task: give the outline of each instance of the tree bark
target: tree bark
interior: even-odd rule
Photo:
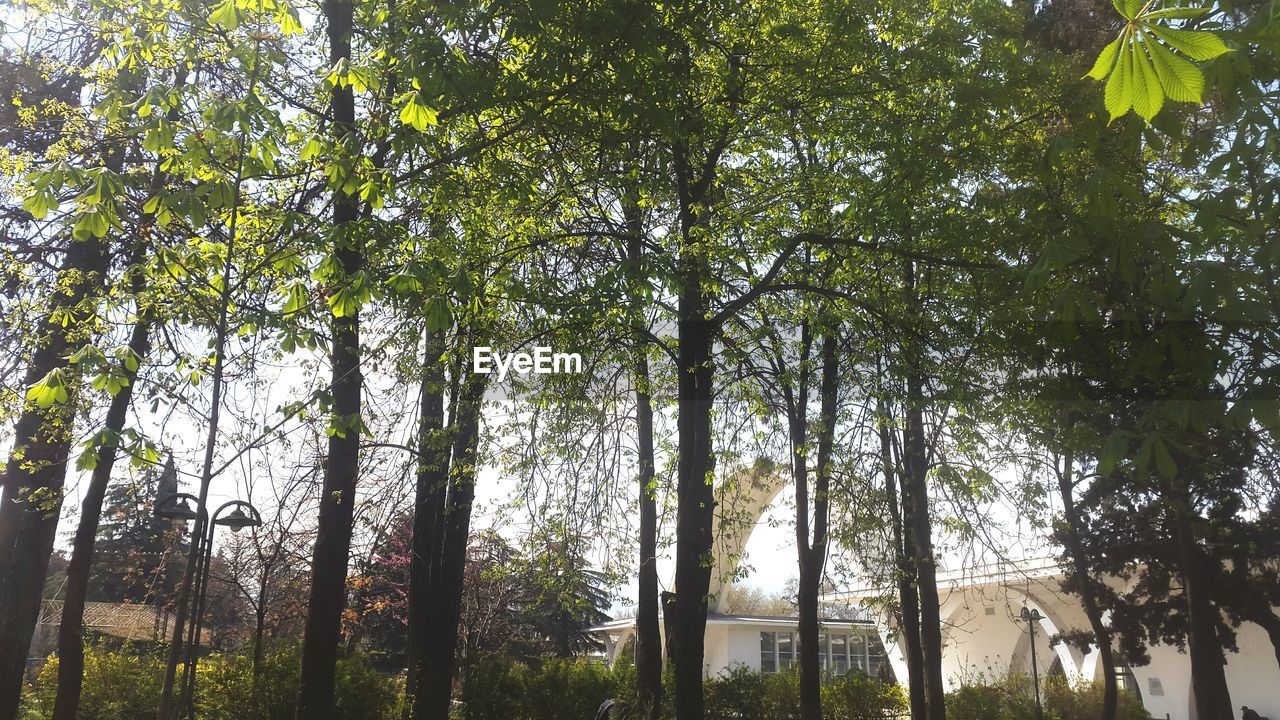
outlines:
[[[624,214],[628,235],[628,261],[633,287],[633,312],[638,314],[633,322],[633,380],[635,387],[637,434],[639,528],[638,589],[635,659],[639,716],[646,720],[659,720],[662,702],[662,646],[659,625],[659,584],[656,564],[657,546],[657,518],[653,416],[647,348],[648,342],[640,309],[643,296],[638,292],[642,274],[643,228],[641,222],[640,209],[634,200],[629,198],[624,204]]]
[[[712,333],[711,323],[702,318],[701,302],[690,298],[691,293],[701,297],[696,285],[701,280],[686,280],[696,289],[686,289],[681,299],[681,318],[679,322],[678,383],[678,418],[677,427],[679,454],[677,473],[676,584],[674,635],[673,642],[676,714],[678,720],[702,720],[704,713],[703,682],[707,601],[711,571],[708,559],[712,550],[712,525],[715,503],[711,474],[712,467],[711,411],[713,402]]]
[[[895,467],[888,426],[889,416],[882,397],[878,403],[881,460],[894,539],[895,564],[902,626],[900,644],[903,648],[908,671],[908,689],[911,717],[916,720],[923,720],[927,715],[927,703],[924,685],[924,665],[920,625],[919,599],[914,568],[914,544],[909,530],[911,514],[909,503],[899,500]]]
[[[81,695],[84,668],[83,619],[90,571],[104,498],[118,453],[119,434],[123,430],[131,403],[138,373],[126,365],[122,370],[129,382],[111,399],[103,426],[110,435],[102,445],[81,505],[80,516],[73,542],[72,554],[67,568],[63,607],[60,620],[58,639],[58,681],[52,720],[76,720]],[[150,351],[151,312],[141,309],[132,330],[128,348],[137,359],[146,358]],[[135,280],[134,293],[136,298],[141,292],[140,281]],[[135,267],[136,276],[141,277],[142,269]]]
[[[480,416],[485,386],[482,375],[472,374],[464,384],[453,422],[455,432],[448,486],[448,499],[443,520],[444,524],[443,551],[438,573],[433,572],[431,594],[438,602],[429,631],[427,651],[423,657],[424,682],[416,691],[422,698],[425,720],[448,720],[456,662],[456,654],[466,558],[476,474]]]
[[[904,441],[904,496],[911,509],[910,532],[913,544],[913,561],[920,602],[921,638],[927,720],[945,720],[941,625],[927,481],[928,469],[927,447],[924,424],[924,404],[923,371],[920,366],[923,350],[914,341],[907,344],[907,376],[906,431]],[[917,317],[921,311],[916,289],[914,262],[907,262],[906,283],[910,311]]]
[[[25,404],[14,430],[13,444],[3,479],[3,496],[0,500],[0,720],[14,720],[17,715],[29,647],[40,613],[43,588],[61,510],[67,460],[72,442],[72,425],[78,398],[78,382],[67,372],[67,400],[44,409],[30,403]],[[97,316],[93,304],[104,288],[108,261],[106,241],[93,238],[69,243],[59,273],[60,282],[49,299],[49,310],[41,320],[37,341],[23,383],[32,386],[54,370],[66,370],[69,364],[66,358],[83,327],[80,320]],[[59,318],[69,313],[77,319],[66,328]]]
[[[424,656],[429,648],[429,626],[433,616],[432,575],[439,568],[443,538],[443,518],[449,473],[450,449],[444,431],[444,406],[445,378],[443,361],[444,345],[442,334],[427,331],[424,351],[424,367],[420,397],[420,413],[417,445],[419,453],[416,476],[414,523],[408,601],[408,667],[405,709],[406,716],[412,720],[426,717],[425,696],[416,691],[426,684]]]
[[[801,368],[796,418],[793,427],[793,463],[796,494],[796,536],[799,560],[798,611],[799,615],[800,707],[802,720],[822,720],[818,598],[827,550],[827,529],[829,513],[828,494],[837,406],[837,337],[830,330],[823,338],[817,459],[812,500],[812,540],[810,540],[810,520],[808,509],[810,498],[806,454],[808,427],[807,411],[808,371]],[[801,362],[807,362],[807,336],[801,340],[806,347]],[[808,335],[807,322],[802,334]]]
[[[1211,574],[1207,565],[1211,561],[1197,544],[1195,538],[1190,494],[1183,479],[1175,479],[1171,484],[1169,508],[1175,534],[1180,570],[1187,607],[1188,631],[1188,654],[1191,662],[1192,686],[1198,720],[1234,720],[1234,712],[1225,675],[1225,658],[1217,628],[1222,613],[1211,602]]]
[[[360,326],[358,312],[332,318],[331,360],[333,412],[342,429],[329,437],[323,486],[312,565],[312,579],[303,644],[303,653],[296,716],[299,720],[328,720],[334,717],[334,673],[346,595],[346,582],[358,472],[362,379],[360,365]],[[363,263],[359,242],[352,229],[358,216],[358,199],[337,187],[333,192],[333,223],[334,251],[345,280],[359,271]],[[352,0],[324,0],[321,9],[326,21],[330,66],[351,59],[350,37],[353,29],[354,16]],[[350,85],[332,88],[329,107],[334,141],[340,144],[350,143],[355,130],[355,107],[353,89]]]
[[[1081,538],[1082,522],[1075,504],[1073,474],[1073,456],[1068,452],[1064,458],[1064,470],[1057,475],[1065,525],[1064,535],[1083,609],[1092,629],[1104,675],[1104,688],[1102,714],[1100,720],[1115,720],[1118,702],[1118,687],[1111,635],[1103,620],[1087,558],[1084,553]]]

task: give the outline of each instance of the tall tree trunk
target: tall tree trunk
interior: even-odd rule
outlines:
[[[822,720],[818,598],[827,550],[827,530],[829,511],[828,495],[837,407],[837,354],[838,340],[833,330],[824,335],[822,347],[822,378],[819,392],[820,404],[817,457],[813,496],[812,539],[810,541],[809,482],[806,462],[808,425],[807,411],[808,371],[801,367],[797,411],[797,423],[793,423],[793,465],[795,472],[797,535],[799,562],[798,608],[799,614],[800,706],[802,720]],[[801,361],[807,363],[807,336],[802,341],[806,348]],[[808,335],[807,322],[802,334]]]
[[[304,633],[302,662],[296,716],[299,720],[328,720],[334,717],[334,673],[346,595],[346,585],[356,488],[358,478],[362,379],[360,364],[360,326],[358,312],[332,318],[331,357],[333,412],[342,428],[329,437],[324,479],[312,565],[312,581]],[[333,224],[334,250],[344,281],[357,273],[364,263],[359,241],[352,229],[358,216],[358,199],[337,187],[333,192]],[[330,66],[350,61],[354,14],[351,0],[324,0],[321,7],[326,23]],[[348,85],[332,88],[329,107],[334,139],[339,145],[353,142],[356,116],[353,89]]]
[[[429,650],[429,627],[433,617],[432,572],[438,572],[443,538],[443,519],[449,473],[450,450],[444,430],[444,403],[445,383],[443,334],[427,331],[424,349],[424,366],[420,396],[420,412],[417,445],[419,455],[416,474],[415,509],[408,600],[408,667],[405,709],[406,716],[412,720],[426,717],[425,696],[417,691],[426,685],[424,656]]]
[[[915,720],[924,720],[927,715],[927,703],[924,685],[924,665],[920,626],[919,598],[914,567],[914,545],[909,527],[911,514],[909,503],[899,500],[897,474],[890,441],[889,416],[884,398],[880,397],[878,403],[880,452],[894,541],[895,564],[902,625],[899,643],[903,647],[908,671],[908,689],[911,717]]]
[[[707,598],[712,570],[708,559],[712,550],[714,506],[711,416],[713,400],[712,324],[704,319],[700,288],[701,274],[686,275],[680,301],[678,372],[678,434],[676,566],[674,610],[676,616],[671,626],[675,685],[676,720],[702,720],[704,713],[703,683]]]
[[[13,720],[17,715],[28,653],[40,610],[43,588],[62,506],[66,465],[72,442],[72,425],[78,398],[78,380],[73,377],[66,358],[76,342],[86,339],[89,330],[84,326],[96,317],[95,302],[104,287],[108,261],[106,241],[92,237],[70,243],[63,258],[58,281],[49,299],[49,309],[40,322],[37,341],[24,380],[25,387],[35,384],[54,371],[63,371],[68,399],[45,408],[26,402],[14,430],[13,445],[3,477],[3,496],[0,500],[0,720]],[[76,319],[65,328],[61,318],[69,314]]]
[[[456,662],[456,654],[467,549],[476,476],[480,417],[485,386],[482,375],[472,373],[464,383],[452,423],[455,430],[448,486],[448,498],[443,519],[444,529],[442,556],[438,573],[433,572],[431,594],[438,603],[432,618],[426,652],[422,659],[425,681],[417,690],[424,708],[423,720],[448,720]]]
[[[921,635],[927,720],[945,720],[940,607],[938,593],[927,480],[928,472],[927,447],[924,424],[924,387],[922,363],[923,348],[913,341],[907,344],[907,378],[906,429],[904,440],[904,496],[911,508],[910,532],[913,544],[913,562],[920,601]],[[906,284],[910,312],[917,321],[921,312],[920,300],[917,294],[914,263],[907,261]],[[914,322],[911,331],[918,332],[920,323]]]
[[[634,198],[629,197],[624,203],[624,214],[628,235],[628,261],[633,287],[633,325],[633,382],[635,386],[637,432],[639,531],[638,588],[635,659],[637,674],[637,699],[643,720],[659,720],[662,701],[662,647],[659,623],[659,584],[656,564],[657,546],[657,516],[652,402],[647,351],[648,343],[640,304],[644,299],[638,288],[642,278],[643,230],[640,209]]]
[[[138,373],[126,364],[121,371],[129,381],[110,401],[103,428],[110,435],[100,448],[97,464],[93,469],[82,503],[71,555],[66,572],[63,607],[60,620],[58,639],[58,679],[52,720],[76,720],[81,695],[84,665],[83,632],[83,615],[87,594],[90,570],[104,498],[118,453],[118,438],[125,425]],[[131,355],[140,360],[146,358],[150,351],[151,312],[140,308],[128,345]],[[134,296],[139,297],[142,288],[140,279],[134,279]],[[141,278],[143,269],[134,266],[135,278]]]
[[[1064,455],[1064,468],[1057,476],[1065,526],[1064,535],[1083,609],[1093,632],[1104,674],[1104,686],[1102,714],[1099,720],[1115,720],[1118,702],[1118,686],[1111,634],[1105,624],[1097,600],[1097,593],[1081,539],[1083,527],[1075,502],[1073,477],[1074,461],[1073,454],[1069,452]]]
[[[1212,580],[1208,565],[1211,561],[1196,543],[1190,494],[1184,480],[1179,478],[1171,482],[1169,509],[1174,528],[1179,561],[1179,568],[1186,600],[1188,625],[1188,652],[1191,663],[1192,685],[1198,720],[1233,720],[1234,713],[1225,675],[1225,659],[1217,627],[1221,619],[1221,612],[1212,604],[1210,584]]]

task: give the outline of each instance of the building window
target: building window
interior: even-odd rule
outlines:
[[[785,670],[790,669],[795,663],[796,656],[795,649],[796,645],[795,640],[795,635],[792,633],[777,633],[778,662],[778,670]]]
[[[842,676],[852,672],[861,672],[874,677],[880,676],[882,666],[887,666],[887,659],[884,648],[875,634],[855,631],[851,633],[820,633],[819,638],[819,663],[821,670],[834,676]],[[799,663],[798,648],[799,642],[797,633],[764,631],[760,635],[760,672],[771,673],[788,670]]]
[[[892,680],[894,676],[884,647],[878,635],[871,635],[867,637],[868,659],[868,674],[873,677],[877,677],[886,680]]]
[[[762,673],[772,673],[777,671],[776,644],[776,633],[772,632],[760,632],[760,643],[761,659],[760,668]]]
[[[849,669],[848,647],[849,645],[848,636],[841,634],[831,636],[830,651],[832,662],[831,668],[833,674],[837,676],[842,676],[848,673]]]
[[[849,651],[850,659],[849,668],[851,672],[867,673],[866,656],[866,642],[863,634],[852,634],[849,639]]]

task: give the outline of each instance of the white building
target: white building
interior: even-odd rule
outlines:
[[[1031,635],[1021,609],[1036,610],[1041,617],[1034,628],[1036,665],[1041,675],[1061,674],[1074,681],[1100,680],[1102,671],[1096,651],[1085,653],[1061,643],[1051,646],[1050,638],[1059,633],[1090,628],[1077,597],[1060,590],[1062,572],[1055,560],[1046,558],[939,576],[938,584],[943,638],[943,672],[947,689],[1032,670]],[[794,662],[796,618],[732,616],[717,612],[728,588],[722,580],[733,576],[752,530],[783,485],[779,477],[739,473],[732,486],[719,492],[720,514],[717,523],[704,672],[709,679],[741,667],[766,673],[789,667]],[[823,666],[838,674],[856,668],[875,676],[888,677],[880,665],[887,665],[900,683],[908,677],[903,653],[894,641],[889,617],[869,614],[861,621],[824,621]],[[1248,706],[1262,715],[1280,720],[1280,665],[1268,636],[1261,628],[1246,622],[1237,629],[1237,651],[1227,651],[1227,679],[1234,707]],[[1148,648],[1150,664],[1119,669],[1122,687],[1138,695],[1154,719],[1197,720],[1191,688],[1189,658],[1176,647],[1160,645]],[[615,621],[595,628],[605,641],[609,663],[628,652],[634,633],[634,619]],[[884,593],[872,588],[858,588],[829,594],[828,599],[851,605]]]
[[[704,676],[711,679],[741,667],[754,672],[770,673],[789,669],[798,663],[796,652],[798,637],[797,618],[791,617],[724,615],[716,613],[708,616],[705,638]],[[842,675],[851,671],[860,671],[872,676],[892,678],[894,670],[876,627],[871,621],[825,620],[821,625],[819,661],[824,671]],[[621,657],[629,657],[634,651],[635,619],[622,619],[593,628],[604,641],[607,661],[611,664]]]

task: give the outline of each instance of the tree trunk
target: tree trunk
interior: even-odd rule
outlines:
[[[1083,527],[1075,502],[1072,476],[1074,460],[1070,452],[1064,458],[1064,470],[1057,475],[1065,525],[1066,550],[1070,556],[1083,609],[1093,631],[1104,675],[1104,689],[1102,714],[1099,720],[1115,720],[1118,702],[1118,686],[1111,634],[1103,621],[1087,559],[1084,554],[1080,533]]]
[[[424,351],[424,367],[420,397],[420,413],[417,446],[419,455],[416,476],[414,523],[408,601],[408,669],[404,710],[407,717],[413,720],[426,717],[424,696],[416,691],[426,684],[424,656],[429,646],[429,626],[433,616],[432,573],[438,572],[443,536],[443,517],[449,473],[449,445],[443,432],[445,379],[443,360],[444,346],[442,334],[427,331]]]
[[[0,720],[13,720],[17,715],[28,652],[40,612],[43,588],[57,529],[63,497],[66,465],[72,442],[72,425],[78,397],[78,381],[66,372],[67,400],[44,409],[26,402],[14,430],[12,449],[3,478],[3,496],[0,500]],[[104,287],[108,261],[106,242],[93,238],[70,242],[59,273],[59,280],[68,284],[50,294],[48,311],[41,321],[38,338],[24,380],[24,386],[34,385],[53,370],[66,370],[69,364],[66,358],[83,329],[81,318],[97,316],[92,306]],[[59,317],[69,313],[77,319],[65,328]]]
[[[1193,526],[1190,494],[1183,481],[1173,480],[1169,503],[1177,546],[1180,572],[1187,604],[1188,634],[1188,653],[1191,662],[1192,684],[1198,720],[1233,720],[1234,714],[1225,675],[1225,659],[1217,628],[1222,616],[1210,599],[1210,573],[1207,566],[1210,561],[1196,543]]]
[[[438,573],[433,572],[431,594],[438,603],[432,618],[426,653],[423,657],[424,681],[417,691],[424,708],[423,720],[448,720],[456,662],[456,654],[466,558],[476,474],[480,416],[485,386],[482,375],[471,374],[463,386],[463,396],[456,405],[457,410],[453,422],[455,432],[448,486],[448,500],[444,515],[443,553]]]
[[[913,546],[913,561],[920,602],[920,624],[927,720],[945,720],[941,625],[927,481],[928,465],[924,420],[923,372],[919,365],[924,350],[913,341],[906,345],[908,370],[907,382],[906,427],[904,442],[904,498],[910,506],[911,514],[910,530]],[[911,312],[918,315],[920,311],[920,302],[916,292],[914,263],[908,262],[905,283]]]
[[[822,720],[818,600],[827,551],[827,529],[829,513],[828,495],[838,398],[837,355],[838,340],[834,332],[828,332],[823,339],[817,458],[813,495],[812,542],[809,537],[809,485],[805,459],[808,424],[807,414],[808,372],[802,369],[798,400],[799,442],[793,439],[797,514],[797,542],[799,553],[799,584],[798,589],[800,673],[800,707],[802,720]]]
[[[138,373],[126,366],[121,369],[129,382],[111,399],[103,427],[110,435],[102,445],[81,505],[80,517],[74,538],[72,552],[66,572],[63,607],[60,620],[58,639],[58,680],[52,720],[76,720],[81,694],[84,668],[83,619],[90,571],[104,498],[118,453],[119,435],[125,425]],[[147,358],[151,347],[150,332],[152,323],[149,311],[141,310],[132,330],[128,348],[137,359]],[[140,294],[139,282],[135,280],[134,297]],[[140,278],[143,269],[135,267],[134,271]]]
[[[296,716],[299,720],[328,720],[334,717],[334,672],[346,594],[346,581],[358,471],[362,380],[359,314],[354,313],[332,319],[331,356],[333,412],[340,427],[329,439],[312,566],[312,579],[303,644],[303,653]],[[350,230],[358,216],[358,199],[338,188],[333,191],[333,226],[334,250],[345,281],[359,271],[364,261],[355,234]],[[322,9],[326,22],[330,66],[351,59],[350,37],[354,25],[352,0],[323,0]],[[329,108],[335,142],[349,143],[355,131],[355,109],[353,89],[349,85],[332,88]]]
[[[904,499],[900,503],[888,427],[888,418],[882,399],[880,403],[881,423],[879,430],[884,478],[893,529],[895,562],[902,625],[900,643],[903,648],[908,672],[908,687],[911,717],[916,720],[925,720],[927,713],[927,703],[924,686],[924,665],[920,625],[919,598],[914,567],[914,544],[909,530],[911,514],[909,504]]]
[[[677,720],[702,720],[704,713],[703,683],[706,615],[711,569],[708,559],[712,550],[712,525],[715,503],[711,474],[713,470],[711,424],[713,368],[712,363],[713,327],[705,318],[700,289],[701,273],[686,275],[680,301],[678,371],[678,440],[675,611],[672,642],[675,682],[675,706]]]
[[[642,318],[639,314],[634,321],[633,380],[635,387],[637,432],[639,531],[638,586],[635,659],[639,716],[644,720],[659,720],[662,702],[662,651],[659,624],[659,584],[656,564],[657,544],[657,518],[653,424],[653,413],[647,352],[648,343]],[[633,312],[639,313],[642,300],[638,285],[642,277],[642,248],[643,232],[639,207],[632,198],[624,203],[624,216],[628,233],[628,261],[633,283]]]

